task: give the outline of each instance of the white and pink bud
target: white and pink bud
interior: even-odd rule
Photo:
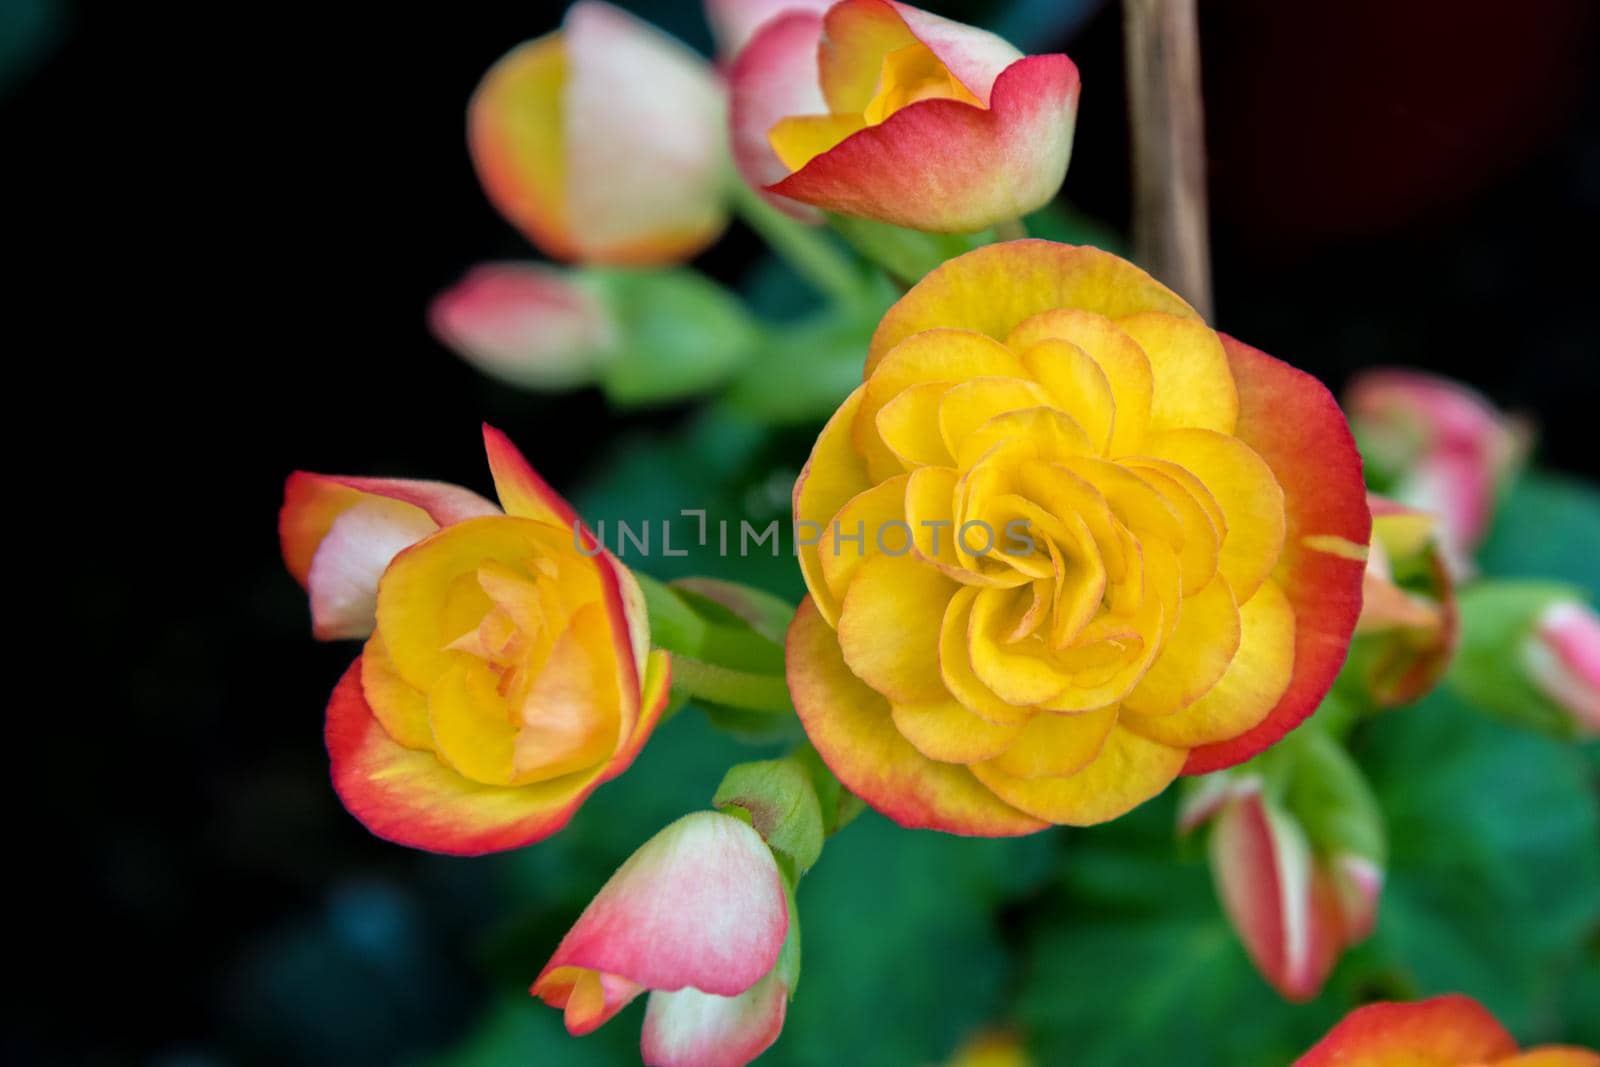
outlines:
[[[775,859],[760,835],[741,819],[715,812],[697,812],[664,828],[620,867],[583,912],[530,989],[549,1005],[563,1009],[567,1028],[575,1037],[595,1030],[641,993],[650,992],[642,1039],[644,1062],[652,1067],[742,1067],[771,1045],[781,1030],[794,971],[780,962],[791,925],[787,891]]]
[[[476,265],[461,281],[434,299],[429,311],[429,324],[435,336],[463,359],[490,376],[520,387],[545,390],[577,387],[593,381],[617,342],[618,329],[604,301],[568,271],[536,263],[502,262]]]
[[[1531,434],[1525,423],[1502,412],[1480,394],[1460,382],[1415,371],[1380,368],[1363,373],[1349,385],[1345,405],[1365,457],[1379,475],[1393,479],[1387,492],[1400,502],[1438,514],[1447,562],[1457,576],[1471,573],[1470,557],[1489,529],[1500,492],[1526,459]]]

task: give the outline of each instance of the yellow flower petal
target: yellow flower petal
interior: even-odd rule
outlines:
[[[1078,714],[1038,713],[1023,727],[1012,745],[1003,753],[988,762],[988,766],[1003,774],[1023,779],[1064,778],[1078,773],[1097,757],[1115,725],[1118,715],[1116,705]]]
[[[1267,581],[1239,609],[1241,637],[1238,650],[1225,673],[1207,693],[1174,715],[1144,716],[1125,708],[1122,721],[1127,727],[1155,741],[1187,748],[1227,740],[1242,734],[1263,720],[1286,691],[1293,673],[1296,621],[1289,601],[1275,581]]]
[[[945,696],[938,669],[938,632],[930,621],[941,617],[958,586],[934,568],[911,557],[877,556],[862,562],[845,596],[839,620],[838,641],[849,668],[870,687],[896,703],[921,704],[937,702]],[[929,626],[908,625],[908,620],[928,620]]]
[[[1155,312],[1147,312],[1119,318],[1115,323],[1141,346],[1152,368],[1153,393],[1149,428],[1152,432],[1191,427],[1232,434],[1238,417],[1238,396],[1226,353],[1216,332],[1197,319]]]
[[[1147,454],[1179,464],[1205,485],[1225,516],[1226,531],[1220,551],[1218,568],[1241,602],[1248,601],[1274,567],[1283,548],[1285,527],[1284,494],[1267,462],[1239,439],[1204,429],[1182,429],[1153,434],[1146,443]]]
[[[956,701],[947,699],[941,702],[917,705],[893,704],[891,711],[896,728],[923,755],[940,762],[968,764],[993,757],[1009,748],[1023,728],[1021,724],[1001,725],[980,718]]]
[[[1006,774],[990,763],[973,765],[972,772],[1003,801],[1042,820],[1069,825],[1090,825],[1113,819],[1161,792],[1178,775],[1187,752],[1146,739],[1118,725],[1112,729],[1093,762],[1071,777],[1025,779]]]

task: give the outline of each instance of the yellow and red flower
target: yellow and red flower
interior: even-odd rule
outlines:
[[[536,245],[555,258],[638,266],[686,259],[716,239],[726,225],[726,106],[722,88],[711,70],[686,47],[640,20],[598,0],[581,0],[568,10],[561,30],[523,44],[496,63],[477,88],[469,108],[469,143],[479,178],[492,204]]]
[[[793,492],[808,594],[788,634],[788,675],[795,706],[815,747],[847,788],[903,825],[982,835],[1024,834],[1052,823],[1091,824],[1115,817],[1163,790],[1177,775],[1231,767],[1269,746],[1315,709],[1343,662],[1359,608],[1370,521],[1358,456],[1339,407],[1315,379],[1209,328],[1185,302],[1130,263],[1096,249],[1020,240],[981,248],[936,269],[890,309],[873,337],[864,380],[824,428]]]
[[[1047,203],[1061,186],[1070,154],[1079,92],[1078,70],[1066,55],[1025,56],[999,37],[890,0],[841,0],[822,14],[793,11],[765,23],[739,55],[730,74],[733,156],[745,178],[776,204],[805,219],[815,216],[802,205],[925,231],[972,232],[1024,215]]]
[[[1492,1015],[1473,999],[1460,995],[1447,995],[1416,1002],[1383,1002],[1366,1005],[1350,1013],[1295,1063],[1293,1067],[1600,1067],[1600,1053],[1571,1046],[1543,1046],[1519,1052],[1516,1041]]]
[[[656,724],[667,698],[669,664],[665,653],[650,651],[644,600],[632,575],[594,542],[568,505],[544,483],[505,436],[485,426],[488,459],[504,512],[464,489],[437,484],[296,474],[289,481],[279,527],[288,568],[308,584],[319,636],[355,636],[371,631],[363,651],[338,684],[327,708],[326,737],[335,788],[347,809],[380,838],[441,853],[476,854],[520,846],[558,831],[595,787],[626,770]]]
[[[644,1062],[661,1067],[742,1067],[766,1050],[782,1031],[788,998],[796,977],[797,958],[784,952],[791,922],[782,875],[764,840],[747,822],[715,811],[689,814],[658,833],[619,868],[584,911],[533,984],[531,993],[564,1012],[565,1027],[576,1037],[593,1032],[643,992],[650,992],[641,1041]]]

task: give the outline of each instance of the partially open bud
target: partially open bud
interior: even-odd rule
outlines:
[[[620,867],[581,915],[532,986],[533,995],[564,1011],[567,1030],[577,1037],[595,1030],[641,993],[651,992],[641,1041],[645,1062],[656,1067],[743,1067],[771,1045],[782,1028],[789,991],[797,973],[797,948],[784,951],[792,942],[789,898],[778,865],[759,834],[739,818],[714,812],[696,812],[664,828]]]
[[[1449,675],[1451,686],[1474,703],[1512,721],[1563,736],[1600,736],[1600,618],[1576,589],[1551,583],[1495,580],[1479,582],[1462,594],[1462,646]]]
[[[1460,382],[1415,371],[1380,368],[1363,373],[1352,382],[1345,396],[1345,407],[1376,485],[1397,501],[1439,514],[1446,558],[1456,575],[1471,573],[1470,557],[1488,530],[1499,494],[1526,459],[1531,432],[1524,423],[1498,410],[1486,398]]]
[[[434,299],[428,318],[434,334],[461,357],[492,377],[526,388],[559,389],[580,386],[594,380],[617,339],[617,327],[603,301],[572,274],[540,263],[486,263],[473,268],[460,282]]]
[[[1383,879],[1384,836],[1379,812],[1360,773],[1337,743],[1319,731],[1301,731],[1291,748],[1270,753],[1242,770],[1213,775],[1192,787],[1179,812],[1180,832],[1212,821],[1209,857],[1220,901],[1251,959],[1266,980],[1288,1000],[1303,1001],[1316,997],[1341,954],[1373,932]]]
[[[1374,528],[1363,584],[1363,602],[1352,645],[1349,670],[1362,679],[1369,695],[1379,706],[1390,707],[1414,702],[1432,688],[1447,669],[1458,635],[1458,617],[1453,579],[1438,541],[1436,516],[1369,495]]]

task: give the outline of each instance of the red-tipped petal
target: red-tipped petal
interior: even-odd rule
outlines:
[[[287,568],[310,594],[314,634],[322,640],[363,637],[372,630],[378,578],[397,552],[442,526],[467,518],[499,512],[492,503],[462,487],[431,481],[345,477],[296,472],[287,479],[279,521],[280,542]]]
[[[849,790],[884,815],[909,828],[929,828],[973,836],[1009,836],[1035,832],[1049,825],[1003,802],[964,765],[934,762],[918,751],[896,730],[887,699],[869,688],[846,667],[837,634],[823,618],[809,596],[800,605],[790,629],[786,647],[787,675],[795,706],[809,738],[825,762]]]
[[[470,781],[441,763],[431,752],[408,750],[393,740],[374,716],[362,690],[359,658],[337,684],[328,704],[325,732],[334,788],[347,809],[375,835],[396,843],[443,854],[476,855],[520,847],[560,830],[595,787],[626,770],[650,734],[667,702],[669,673],[665,653],[651,657],[641,713],[627,745],[608,762],[592,770],[528,786],[494,787]]]
[[[1270,806],[1258,790],[1234,801],[1222,811],[1211,840],[1211,867],[1224,908],[1257,968],[1286,999],[1300,1002],[1316,996],[1341,948],[1341,918],[1331,882],[1314,862],[1305,835],[1290,817]]]
[[[738,56],[744,48],[767,23],[792,12],[799,12],[821,15],[834,0],[705,0],[705,12],[717,44],[718,55],[728,59]]]
[[[767,187],[788,177],[789,171],[772,148],[768,135],[774,125],[788,116],[825,113],[827,109],[818,84],[817,45],[823,29],[821,16],[797,10],[768,21],[740,53],[729,73],[731,147],[735,162],[743,178],[774,206],[803,221],[820,222],[820,214],[813,208],[767,191]]]
[[[1267,461],[1284,492],[1287,524],[1282,554],[1273,574],[1293,606],[1296,627],[1294,672],[1287,691],[1262,723],[1235,739],[1193,749],[1183,773],[1205,773],[1241,763],[1274,743],[1317,708],[1344,662],[1360,610],[1371,523],[1360,458],[1342,412],[1324,386],[1313,377],[1222,334],[1239,395],[1236,435]]]
[[[823,209],[929,232],[971,232],[1032,212],[1053,197],[1061,185],[1070,155],[1079,91],[1077,67],[1064,55],[1042,55],[1019,59],[995,79],[988,109],[949,99],[925,99],[896,111],[880,124],[857,131],[769,188],[773,192]]]
[[[567,502],[549,486],[504,433],[486,423],[483,427],[484,442],[497,494],[506,513],[517,517],[535,519],[571,529],[578,520],[575,512]]]
[[[680,819],[658,833],[617,870],[582,913],[536,981],[532,990],[537,996],[554,973],[572,968],[620,977],[647,989],[670,991],[690,989],[732,998],[750,989],[772,970],[787,935],[789,919],[782,877],[770,852],[758,833],[740,819],[714,812],[698,812]]]
[[[1295,1063],[1293,1067],[1405,1067],[1409,1065],[1462,1065],[1489,1062],[1516,1053],[1515,1040],[1478,1002],[1461,995],[1448,995],[1411,1003],[1389,1002],[1369,1004],[1353,1011]]]
[[[530,388],[560,389],[590,382],[614,341],[614,325],[601,301],[560,270],[543,264],[506,262],[479,264],[453,287],[436,297],[429,310],[429,323],[435,335],[461,357],[492,377]]]

